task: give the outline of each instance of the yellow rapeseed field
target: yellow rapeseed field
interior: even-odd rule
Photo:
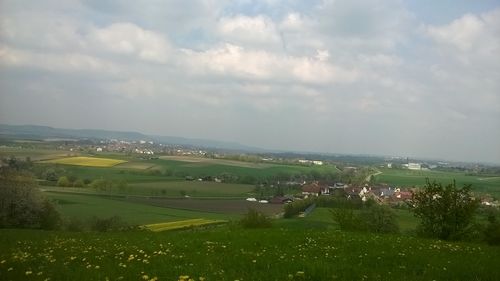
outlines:
[[[81,166],[102,167],[110,167],[119,164],[128,162],[124,160],[104,158],[90,157],[77,156],[79,157],[72,157],[53,159],[49,160],[41,161],[41,163],[52,163],[56,164],[77,165]]]
[[[213,224],[222,223],[227,222],[223,220],[219,220],[197,219],[188,219],[190,220],[186,220],[171,222],[152,224],[144,225],[143,227],[152,231],[157,232],[178,229],[192,227]]]

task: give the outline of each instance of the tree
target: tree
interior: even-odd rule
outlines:
[[[32,175],[28,173],[14,169],[2,167],[0,170],[0,227],[36,228],[53,229],[57,227],[60,222],[59,214],[50,201],[48,201],[38,189],[37,184]]]
[[[399,233],[399,226],[397,221],[397,217],[390,207],[384,205],[380,205],[374,204],[361,213],[362,220],[366,223],[366,227],[370,232],[381,233]]]
[[[68,178],[69,177],[63,176],[62,176],[58,179],[57,186],[63,187],[67,187],[72,185],[71,184]]]
[[[469,231],[472,224],[475,212],[479,206],[479,202],[472,197],[471,190],[471,185],[464,185],[463,188],[457,188],[455,181],[445,186],[440,183],[430,182],[427,178],[424,189],[414,194],[412,202],[410,206],[415,216],[420,219],[419,230],[420,234],[445,240],[456,240],[461,238]]]

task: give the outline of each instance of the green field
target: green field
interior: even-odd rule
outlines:
[[[23,159],[29,157],[34,161],[52,159],[64,157],[69,156],[72,152],[51,149],[29,148],[15,147],[9,146],[9,147],[3,145],[0,149],[0,158],[9,157],[14,157]]]
[[[453,243],[409,237],[341,232],[333,230],[301,229],[277,227],[261,230],[246,230],[232,225],[202,230],[192,230],[156,233],[144,231],[109,233],[76,233],[29,230],[0,230],[0,275],[2,280],[82,280],[184,280],[179,276],[188,276],[194,280],[407,280],[500,280],[500,251],[498,247],[465,243]]]
[[[101,218],[114,216],[118,216],[124,221],[133,225],[140,225],[170,221],[174,221],[197,218],[216,219],[229,219],[233,216],[228,215],[205,212],[187,210],[181,209],[160,207],[144,204],[97,196],[66,193],[61,193],[45,192],[45,195],[57,203],[57,208],[63,216],[68,218],[73,217],[85,220],[95,216]]]
[[[377,183],[385,183],[397,186],[413,186],[420,187],[424,185],[426,178],[440,182],[444,184],[452,182],[455,178],[458,187],[464,184],[472,184],[473,190],[479,192],[484,192],[489,193],[500,198],[500,177],[490,177],[474,175],[468,175],[458,172],[446,172],[427,170],[417,170],[387,169],[381,169],[382,173],[374,177]]]
[[[70,165],[82,166],[97,167],[110,167],[127,162],[127,161],[115,159],[108,158],[90,157],[79,156],[75,157],[60,158],[54,159],[41,161],[41,163],[57,164]]]
[[[300,229],[309,229],[313,228],[320,229],[337,230],[339,229],[336,223],[334,222],[332,213],[330,208],[318,207],[313,210],[309,215],[303,218],[298,217],[289,219],[285,219],[276,221],[277,224],[282,225],[287,227],[291,226]],[[402,209],[391,209],[395,212],[398,224],[399,224],[401,233],[406,233],[414,231],[416,229],[418,221],[410,211]],[[354,212],[358,212],[357,210]]]
[[[141,194],[174,197],[180,197],[182,192],[184,192],[191,197],[239,197],[243,198],[248,197],[248,194],[252,192],[254,188],[254,185],[207,182],[199,181],[166,181],[156,182],[136,183],[128,185],[127,189],[125,192],[129,194]]]

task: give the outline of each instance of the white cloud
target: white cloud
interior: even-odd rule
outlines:
[[[135,55],[146,61],[161,63],[165,63],[168,59],[170,51],[170,47],[166,39],[160,34],[153,31],[143,29],[136,25],[131,23],[115,23],[103,28],[94,30],[89,36],[89,38],[97,43],[101,47],[108,51],[113,52],[118,54]]]
[[[280,37],[275,24],[269,17],[261,15],[253,17],[238,15],[233,17],[224,17],[219,20],[217,30],[224,41],[232,42],[236,43],[241,42],[249,44],[268,45],[272,45],[280,42]]]
[[[115,75],[121,72],[120,68],[112,62],[84,54],[71,52],[65,53],[54,54],[43,52],[36,52],[10,48],[10,47],[0,45],[0,63],[6,66],[23,67],[42,69],[50,71],[63,72],[95,72]]]
[[[438,26],[429,25],[424,27],[425,33],[443,48],[448,48],[453,47],[463,52],[470,52],[481,53],[484,55],[497,55],[500,51],[500,9],[498,9],[481,15],[467,14],[457,19],[446,25]]]
[[[208,51],[197,52],[190,50],[183,50],[192,70],[199,73],[203,71],[208,74],[212,73],[237,77],[248,79],[261,79],[279,81],[299,81],[305,83],[317,83],[321,84],[330,83],[349,83],[355,81],[358,75],[355,70],[348,70],[338,66],[335,66],[323,60],[303,56],[299,57],[273,53],[262,50],[247,50],[243,47],[230,44],[226,44],[220,47],[207,50]]]

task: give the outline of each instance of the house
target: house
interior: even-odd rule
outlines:
[[[97,147],[96,150],[96,152],[101,152],[104,150],[100,147]]]
[[[408,163],[408,169],[413,170],[422,170],[422,165],[419,163]]]
[[[329,188],[328,186],[323,184],[318,184],[320,183],[316,181],[309,184],[302,186],[302,194],[306,196],[310,195],[319,196],[317,195],[329,194]]]

